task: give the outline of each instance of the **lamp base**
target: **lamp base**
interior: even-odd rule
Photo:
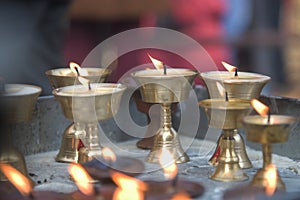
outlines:
[[[253,179],[250,183],[251,186],[263,188],[265,187],[266,179],[267,176],[264,174],[266,174],[266,170],[264,168],[260,168],[262,169],[259,169],[253,178]],[[285,191],[285,185],[278,173],[278,171],[277,170],[277,174],[276,189],[278,190]]]

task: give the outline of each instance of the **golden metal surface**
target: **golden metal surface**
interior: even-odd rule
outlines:
[[[157,70],[144,70],[132,73],[132,77],[139,83],[142,84],[140,88],[143,101],[149,103],[174,103],[182,101],[188,98],[194,78],[195,78],[198,73],[194,71],[187,69],[172,69],[176,70],[176,74],[172,75],[161,76],[156,74]],[[167,70],[170,72],[170,69]]]
[[[53,89],[54,89],[67,86],[76,84],[80,84],[76,75],[68,68],[57,68],[59,69],[54,69],[46,71],[45,73],[49,80]],[[83,77],[88,79],[92,83],[101,83],[105,81],[110,73],[111,73],[111,70],[107,69],[99,68],[82,68],[86,70],[87,70],[88,75]]]
[[[4,129],[2,134],[6,134],[5,141],[1,141],[0,149],[0,162],[7,163],[11,165],[17,169],[22,173],[29,178],[24,157],[13,145],[12,137],[12,126],[18,123],[23,122],[27,122],[31,120],[32,116],[36,103],[38,97],[42,91],[40,87],[31,85],[19,84],[6,84],[5,87],[6,92],[1,97],[1,102],[4,106],[3,107],[4,113],[2,113],[6,120]],[[6,177],[0,172],[0,181],[7,181]],[[1,140],[4,138],[1,136]]]
[[[262,90],[265,85],[270,79],[270,77],[260,74],[243,72],[239,72],[239,78],[234,78],[232,73],[225,71],[213,71],[211,72],[205,72],[201,73],[201,76],[205,82],[209,92],[210,98],[224,98],[225,90],[228,94],[229,99],[231,98],[246,99],[250,100],[254,98],[258,98]],[[239,159],[239,163],[240,167],[245,169],[253,167],[250,161],[245,148],[245,144],[242,136],[236,131],[234,135],[235,141],[235,150],[237,155]],[[217,165],[218,158],[214,156],[218,155],[220,154],[216,154],[220,145],[222,138],[221,134],[218,140],[216,149],[213,155],[209,160],[209,163],[213,165]]]
[[[262,144],[263,161],[263,168],[259,169],[250,184],[254,186],[264,188],[265,186],[265,177],[266,167],[272,163],[272,143],[279,143],[286,142],[288,139],[289,133],[291,129],[294,122],[296,122],[296,118],[288,116],[278,115],[271,115],[270,123],[268,123],[268,116],[264,117],[257,115],[253,116],[246,116],[243,120],[243,124],[246,134],[248,140],[253,142],[257,142]],[[279,175],[278,176],[277,185],[277,189],[284,190],[285,188],[285,184],[281,179]]]
[[[218,160],[218,164],[215,171],[210,177],[211,179],[219,181],[226,182],[243,181],[248,179],[248,177],[242,170],[239,165],[239,161],[234,150],[234,146],[233,131],[235,130],[223,130],[224,134],[224,139],[220,142],[222,142],[221,145],[222,149]]]
[[[113,117],[118,111],[122,95],[126,88],[126,87],[120,84],[101,83],[90,84],[99,91],[103,90],[103,92],[93,94],[89,94],[88,92],[76,94],[67,92],[72,86],[67,86],[53,90],[53,93],[58,101],[60,102],[64,115],[75,123],[70,125],[65,131],[64,133],[60,150],[56,158],[56,161],[61,162],[78,162],[79,151],[78,146],[80,139],[83,143],[84,147],[88,149],[89,155],[100,153],[101,147],[99,139],[99,132],[98,121],[107,119]],[[86,86],[77,85],[75,91],[77,91]]]
[[[151,163],[158,163],[159,161],[159,157],[162,150],[165,149],[169,150],[173,157],[177,164],[178,163],[184,163],[190,160],[189,159],[189,158],[184,151],[181,146],[180,141],[178,137],[178,133],[172,128],[171,115],[171,104],[162,104],[161,115],[162,122],[161,127],[155,135],[154,144],[147,158],[147,161]]]
[[[242,181],[248,179],[248,178],[242,171],[239,165],[239,159],[236,154],[235,149],[235,141],[234,137],[235,129],[241,125],[240,123],[243,117],[247,115],[251,112],[251,106],[249,100],[236,99],[230,99],[226,102],[225,99],[207,99],[199,102],[200,106],[204,107],[206,113],[209,121],[209,125],[213,127],[223,129],[222,138],[219,139],[220,145],[213,157],[210,160],[212,163],[217,164],[216,170],[210,178],[214,180],[226,182],[238,181]]]
[[[160,153],[162,149],[168,149],[177,163],[183,163],[189,161],[189,158],[184,151],[181,146],[180,141],[178,137],[178,133],[172,128],[171,111],[171,107],[172,103],[179,102],[188,99],[190,91],[192,88],[192,84],[194,79],[199,72],[187,69],[168,69],[167,75],[163,75],[157,70],[143,70],[135,72],[131,74],[134,79],[141,85],[140,90],[143,101],[149,103],[161,103],[161,126],[155,136],[154,144],[146,160],[151,163],[158,163]]]
[[[241,127],[241,122],[244,116],[248,115],[252,109],[249,100],[235,99],[230,99],[226,102],[225,99],[206,99],[199,102],[199,105],[204,108],[209,121],[209,125],[216,128],[223,129],[235,129],[239,127]]]

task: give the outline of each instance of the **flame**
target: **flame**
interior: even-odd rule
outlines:
[[[269,107],[260,102],[260,101],[256,99],[252,99],[251,102],[252,107],[262,116],[266,116],[268,114],[269,108]]]
[[[231,65],[223,61],[221,62],[227,71],[232,72],[236,72],[234,71],[238,68],[236,67]]]
[[[116,156],[112,149],[111,149],[107,147],[103,147],[101,151],[102,156],[106,161],[110,161],[115,162],[116,160]]]
[[[191,199],[189,195],[188,194],[184,192],[181,192],[176,194],[170,199],[173,200],[190,200]]]
[[[77,186],[82,193],[88,196],[92,196],[95,192],[92,183],[90,183],[94,180],[91,177],[87,172],[81,165],[76,163],[73,163],[69,165],[68,170],[71,176],[74,180]]]
[[[159,70],[164,68],[163,63],[163,62],[156,59],[155,59],[148,54],[148,56],[151,60],[151,61],[155,67],[155,68]]]
[[[87,70],[81,68],[78,64],[74,62],[70,62],[69,65],[70,68],[73,73],[79,76],[87,76],[88,74]]]
[[[165,178],[170,180],[171,179],[175,178],[177,175],[178,169],[176,164],[174,160],[172,155],[169,150],[163,149],[162,150],[159,158],[159,162],[163,169]]]
[[[10,165],[8,164],[1,163],[0,166],[0,168],[3,173],[7,178],[16,188],[23,196],[28,196],[30,195],[32,191],[32,187],[33,187],[31,182],[29,179],[16,169]]]
[[[276,189],[277,183],[277,170],[275,165],[274,164],[270,164],[266,167],[265,178],[264,176],[265,180],[264,184],[266,191],[265,191],[267,195],[268,196],[272,196]]]
[[[224,86],[219,82],[216,82],[216,84],[218,91],[221,97],[222,96],[223,97],[224,96],[226,91],[225,90]]]
[[[140,200],[144,199],[143,191],[146,191],[147,189],[147,184],[142,181],[131,177],[121,173],[117,172],[112,172],[111,176],[113,181],[119,186],[115,191],[113,198],[113,200]]]
[[[78,79],[81,84],[88,86],[90,85],[90,81],[87,79],[80,76],[79,75]]]
[[[113,200],[143,200],[144,198],[144,196],[142,192],[138,190],[134,189],[128,190],[130,189],[127,189],[117,188],[114,193],[113,198]]]

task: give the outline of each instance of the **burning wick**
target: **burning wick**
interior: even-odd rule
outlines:
[[[32,187],[33,187],[31,182],[29,179],[16,169],[10,165],[9,164],[1,163],[0,164],[0,168],[3,173],[7,178],[15,187],[23,196],[26,196],[30,198],[30,199],[34,199],[34,197],[32,191]]]
[[[77,76],[81,76],[80,75],[79,71],[80,67],[77,63],[73,62],[71,62],[70,61],[69,66],[72,72],[77,74]]]
[[[262,103],[258,100],[256,99],[252,99],[251,102],[252,107],[262,116],[267,116],[267,122],[269,125],[270,121],[271,116],[269,107]]]
[[[231,72],[235,72],[234,77],[238,77],[238,68],[223,61],[221,62],[227,71]]]
[[[78,188],[81,192],[87,196],[91,196],[96,195],[98,194],[98,190],[95,189],[92,183],[93,181],[92,177],[87,173],[87,172],[80,164],[76,163],[73,163],[69,165],[68,169],[69,173],[74,180]]]
[[[148,185],[142,181],[126,175],[119,172],[112,172],[111,176],[113,181],[118,187],[115,191],[113,196],[113,200],[129,200],[133,199],[136,200],[140,200],[144,199],[144,192],[148,189]]]
[[[84,85],[88,85],[89,92],[91,89],[91,85],[89,80],[80,76],[79,75],[78,79],[80,83]]]
[[[178,168],[173,158],[173,156],[170,152],[169,150],[163,149],[162,150],[159,157],[159,162],[163,169],[165,178],[169,180],[172,179],[172,184],[173,188],[175,188],[177,184],[178,178]]]
[[[155,59],[148,54],[148,56],[155,67],[157,69],[159,69],[157,70],[163,69],[163,74],[166,75],[167,75],[167,67],[162,61]]]

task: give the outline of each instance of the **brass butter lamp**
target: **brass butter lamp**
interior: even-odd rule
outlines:
[[[221,63],[225,66],[228,71],[215,71],[205,72],[201,73],[201,76],[207,86],[210,98],[223,98],[225,90],[228,94],[228,96],[231,100],[231,98],[245,99],[251,100],[253,98],[258,98],[262,90],[265,85],[270,79],[270,77],[263,75],[255,73],[245,72],[238,72],[236,67],[230,65],[224,62]],[[245,169],[253,167],[250,161],[246,152],[244,140],[236,128],[233,135],[235,144],[235,150],[236,154],[239,159],[239,164],[241,168]],[[209,163],[215,167],[218,163],[218,155],[220,155],[221,144],[223,139],[224,134],[221,134],[218,140],[216,149],[212,156],[209,160]]]
[[[166,67],[161,61],[157,61],[165,67],[162,71],[162,69],[156,70],[157,69],[142,70],[135,72],[131,74],[135,81],[140,84],[140,90],[143,101],[147,103],[155,103],[161,105],[161,123],[159,129],[155,135],[154,139],[154,143],[148,156],[147,161],[151,163],[158,163],[159,159],[159,155],[162,150],[169,150],[176,161],[176,163],[183,163],[189,161],[189,158],[184,151],[181,146],[178,134],[172,126],[171,111],[173,103],[177,103],[184,100],[188,99],[192,84],[194,79],[198,73],[195,71],[187,69],[174,68],[170,68],[166,69]]]
[[[259,115],[247,116],[243,119],[243,126],[245,130],[247,139],[248,141],[255,142],[262,144],[263,162],[263,167],[257,171],[257,172],[250,184],[253,186],[258,187],[264,188],[267,180],[266,171],[267,173],[267,168],[272,162],[272,143],[282,143],[287,141],[292,125],[296,122],[296,118],[290,116],[278,115],[270,115],[269,108],[257,100],[252,100],[251,103],[255,109],[255,110],[259,112],[262,116]],[[277,170],[278,178],[277,176],[276,188],[280,190],[285,190],[285,184],[281,179]]]
[[[2,115],[5,119],[4,130],[1,131],[6,131],[1,134],[0,157],[0,162],[10,164],[16,168],[22,173],[26,176],[28,176],[27,168],[24,157],[13,145],[12,136],[13,133],[12,128],[16,124],[24,122],[29,122],[32,118],[32,116],[37,99],[41,92],[42,91],[40,87],[31,85],[23,84],[6,84],[4,93],[1,97],[1,106],[3,107],[3,111]],[[6,177],[0,171],[0,181],[7,181]]]
[[[97,68],[87,68],[89,67],[81,68],[77,63],[70,62],[70,68],[59,68],[46,71],[45,73],[48,78],[53,89],[55,89],[67,86],[82,84],[78,80],[78,75],[87,79],[92,83],[101,83],[105,81],[108,76],[111,72],[109,69]],[[83,136],[85,127],[83,127],[77,123],[71,123],[65,130],[63,134],[61,145],[59,152],[56,157],[55,160],[59,162],[77,162],[79,153],[79,149],[78,146],[80,146],[82,142],[80,139],[81,136]]]
[[[234,130],[241,126],[241,122],[242,118],[250,113],[251,109],[250,100],[232,99],[207,99],[199,102],[199,105],[204,108],[208,118],[209,122],[209,126],[221,129],[223,130],[223,137],[221,141],[220,147],[221,147],[220,151],[219,160],[214,173],[210,177],[211,179],[224,182],[243,181],[248,179],[248,175],[244,174],[239,165],[239,160],[237,156],[235,151],[235,147]]]
[[[91,160],[95,156],[101,154],[101,146],[99,138],[100,131],[98,121],[108,119],[112,117],[117,113],[120,103],[122,95],[126,88],[123,84],[104,83],[92,83],[87,89],[86,85],[75,85],[58,88],[52,91],[58,101],[59,101],[65,117],[73,121],[73,125],[66,130],[70,133],[77,136],[79,141],[75,147],[71,147],[68,145],[75,145],[72,140],[63,140],[63,142],[60,150],[61,154],[59,153],[56,159],[57,161],[72,162],[78,162],[82,163]],[[81,147],[85,147],[83,152],[80,153]],[[71,149],[73,151],[67,151]]]

